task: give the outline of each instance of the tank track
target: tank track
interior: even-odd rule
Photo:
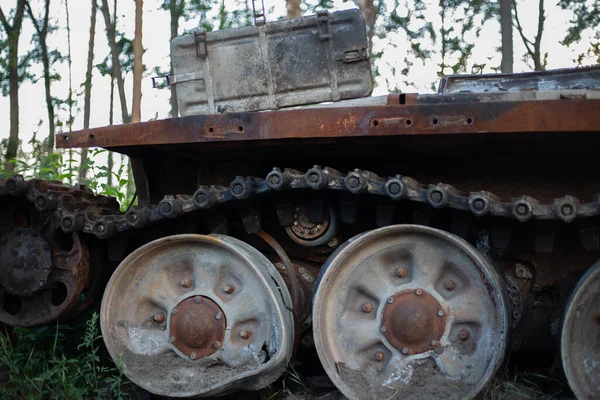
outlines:
[[[79,232],[90,233],[101,239],[106,239],[126,230],[143,227],[160,220],[176,218],[183,214],[198,210],[206,210],[221,204],[250,198],[270,192],[311,189],[315,191],[335,190],[358,195],[364,193],[386,197],[395,200],[404,200],[426,204],[435,209],[447,208],[469,212],[478,218],[488,215],[513,219],[522,222],[530,220],[557,220],[567,223],[580,219],[600,216],[600,194],[596,194],[592,201],[585,203],[570,195],[555,199],[551,204],[543,204],[531,196],[524,195],[507,202],[488,191],[471,192],[467,195],[450,185],[442,183],[425,185],[409,177],[398,175],[385,179],[372,172],[357,169],[346,174],[332,168],[315,166],[303,173],[299,170],[274,168],[265,178],[237,176],[228,187],[217,185],[202,185],[191,195],[187,194],[167,195],[156,205],[131,207],[125,214],[120,211],[115,198],[95,195],[86,187],[70,188],[59,182],[34,179],[27,181],[20,175],[0,182],[0,196],[5,195],[19,196],[33,203],[38,211],[52,211],[58,225],[64,233]]]

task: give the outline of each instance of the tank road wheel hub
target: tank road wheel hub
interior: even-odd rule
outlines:
[[[165,396],[182,397],[215,395],[238,388],[249,390],[262,388],[278,378],[291,358],[293,339],[293,324],[291,298],[283,280],[271,262],[259,252],[243,242],[227,236],[178,235],[157,240],[138,249],[123,261],[112,276],[104,295],[101,311],[101,324],[104,340],[113,359],[122,365],[124,373],[135,383],[153,393]]]
[[[481,390],[500,366],[504,358],[509,330],[508,306],[505,286],[493,266],[473,247],[458,237],[437,229],[412,225],[397,225],[370,231],[347,242],[326,262],[315,297],[313,315],[316,349],[328,375],[345,396],[351,399],[373,399],[472,398]]]
[[[561,355],[566,377],[572,390],[578,399],[600,399],[600,314],[598,307],[600,296],[600,262],[598,262],[582,277],[573,292],[567,305],[563,321],[561,340]]]

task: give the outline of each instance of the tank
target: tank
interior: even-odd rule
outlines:
[[[437,94],[396,93],[316,105],[275,109],[272,102],[236,102],[236,112],[213,106],[182,117],[57,134],[58,148],[100,147],[130,156],[138,199],[123,213],[115,199],[95,195],[88,189],[16,176],[1,181],[0,321],[6,325],[28,327],[71,318],[101,301],[100,323],[107,350],[133,382],[157,396],[203,397],[264,388],[280,378],[292,362],[306,378],[326,376],[348,399],[471,399],[486,389],[510,359],[562,367],[576,398],[589,399],[600,397],[600,320],[596,308],[600,284],[597,262],[600,251],[600,181],[595,163],[600,131],[600,67],[509,75],[452,76],[443,79]],[[323,34],[318,26],[297,38]],[[203,92],[200,104],[211,103]]]

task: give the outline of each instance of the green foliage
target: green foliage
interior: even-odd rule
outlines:
[[[74,323],[70,326],[57,324],[54,328],[46,326],[34,329],[15,328],[12,335],[15,340],[11,341],[8,334],[0,334],[0,361],[2,381],[0,385],[0,398],[13,399],[41,399],[52,398],[75,399],[106,398],[123,399],[129,397],[128,392],[132,385],[120,372],[121,365],[113,366],[105,359],[101,359],[101,338],[99,330],[99,315],[94,312],[87,320]]]
[[[0,28],[0,92],[4,96],[9,96],[9,59],[8,55],[9,49],[9,45],[8,38],[4,30]],[[26,81],[30,81],[35,84],[39,78],[30,72],[30,68],[31,64],[38,61],[33,51],[28,51],[27,53],[19,57],[18,62],[19,85]]]

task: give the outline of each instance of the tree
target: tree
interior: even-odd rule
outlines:
[[[514,18],[516,28],[525,46],[527,52],[526,56],[530,58],[533,62],[535,71],[544,71],[546,68],[547,60],[547,53],[543,56],[541,49],[542,38],[546,17],[544,9],[544,0],[538,0],[538,9],[537,32],[533,40],[527,38],[520,20],[518,9],[517,0],[513,0]]]
[[[94,54],[95,34],[97,10],[97,5],[96,0],[91,0],[91,15],[90,36],[88,44],[88,51],[86,75],[86,79],[84,83],[84,114],[83,129],[89,129],[91,107],[91,92],[92,84],[93,62]],[[85,180],[87,173],[87,162],[88,152],[87,148],[81,149],[81,159],[79,173],[79,183],[82,184]]]
[[[501,49],[502,53],[501,70],[502,73],[513,73],[513,35],[512,12],[512,0],[499,0],[500,10],[500,20],[502,41],[502,45]]]
[[[582,41],[582,36],[585,31],[590,31],[595,30],[595,36],[590,42],[589,47],[586,52],[579,54],[575,61],[581,65],[586,57],[592,57],[594,63],[600,63],[600,31],[598,28],[600,25],[600,2],[597,0],[560,0],[558,4],[564,10],[568,10],[573,12],[573,19],[565,37],[560,43],[568,47],[574,44]]]
[[[0,21],[7,36],[8,52],[8,73],[10,104],[10,128],[9,139],[5,158],[6,162],[5,168],[10,171],[14,171],[14,163],[11,161],[16,157],[18,144],[19,132],[19,104],[18,91],[21,80],[19,73],[19,40],[25,8],[26,0],[17,0],[17,4],[14,16],[11,24],[8,20],[0,5]]]
[[[142,34],[143,10],[143,0],[135,0],[135,31],[133,43],[134,60],[133,83],[132,119],[132,122],[141,122],[141,97],[142,99],[141,85],[143,69],[143,57]]]
[[[50,4],[50,0],[45,0],[43,16],[36,18],[28,0],[26,3],[26,10],[32,22],[36,33],[35,37],[39,47],[37,56],[41,59],[43,68],[43,75],[45,90],[45,97],[48,116],[49,130],[48,135],[47,146],[50,152],[54,147],[55,125],[55,114],[54,103],[51,91],[51,82],[60,78],[51,74],[50,66],[62,58],[61,54],[57,51],[48,52],[47,40],[49,33],[53,32],[56,28],[49,25]]]
[[[301,17],[302,13],[301,6],[300,8],[301,2],[301,0],[286,0],[287,17],[290,18],[297,18]]]
[[[110,47],[113,76],[116,79],[119,96],[121,111],[123,123],[127,123],[131,122],[131,117],[128,111],[124,84],[124,80],[121,67],[121,63],[119,57],[119,47],[117,42],[116,19],[116,9],[112,20],[111,18],[107,0],[102,0],[101,10],[104,18],[108,42]],[[116,8],[116,0],[115,1],[115,10]]]

